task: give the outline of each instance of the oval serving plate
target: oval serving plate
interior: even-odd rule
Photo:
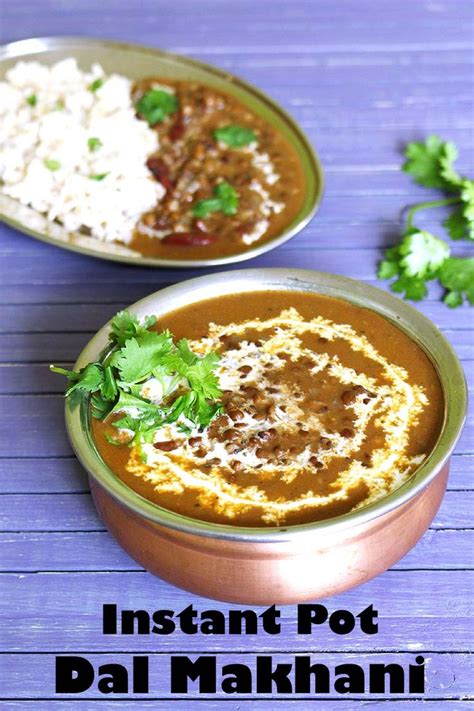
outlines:
[[[292,118],[270,98],[256,88],[227,72],[193,59],[153,48],[119,42],[88,38],[52,37],[23,40],[0,47],[0,80],[6,71],[20,60],[51,64],[68,57],[75,57],[81,69],[88,69],[94,63],[101,63],[106,73],[117,72],[133,80],[154,75],[166,78],[193,80],[221,90],[235,97],[282,133],[290,144],[300,160],[306,184],[306,194],[301,208],[290,224],[278,235],[244,252],[219,258],[195,260],[165,259],[146,257],[124,245],[105,243],[78,233],[69,232],[59,224],[52,223],[39,213],[0,192],[0,219],[19,231],[51,244],[94,257],[144,266],[192,268],[226,264],[247,260],[270,250],[285,242],[298,233],[315,215],[320,202],[323,188],[323,175],[321,165],[307,138]]]

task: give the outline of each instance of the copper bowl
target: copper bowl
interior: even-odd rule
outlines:
[[[459,361],[452,348],[435,326],[419,312],[390,294],[344,277],[307,270],[254,269],[217,274],[190,280],[157,292],[129,308],[140,317],[151,313],[161,315],[185,305],[218,295],[261,290],[307,291],[337,297],[372,310],[385,317],[412,338],[427,354],[436,368],[444,392],[444,419],[442,429],[434,449],[410,479],[389,495],[370,505],[344,515],[313,523],[286,527],[248,528],[203,522],[171,512],[145,499],[124,484],[102,461],[91,437],[88,406],[66,410],[66,421],[70,440],[80,460],[89,473],[93,498],[106,526],[126,551],[149,571],[178,586],[207,597],[245,604],[285,604],[326,597],[359,585],[384,571],[406,554],[428,528],[440,505],[446,488],[450,456],[462,430],[467,403],[465,378]],[[76,368],[98,358],[106,347],[109,328],[107,323],[80,354]]]

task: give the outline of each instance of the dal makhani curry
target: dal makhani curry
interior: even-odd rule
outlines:
[[[163,507],[189,517],[236,526],[283,526],[330,518],[364,506],[383,497],[407,480],[432,450],[442,425],[443,403],[441,387],[431,361],[411,339],[379,315],[341,300],[302,292],[271,291],[234,294],[195,303],[161,317],[141,322],[123,311],[112,322],[111,349],[102,361],[73,374],[56,368],[70,378],[69,396],[91,396],[92,430],[98,451],[111,470],[136,492]]]

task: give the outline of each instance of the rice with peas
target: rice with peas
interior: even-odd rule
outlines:
[[[74,58],[68,58],[49,67],[36,62],[20,62],[7,72],[5,81],[0,82],[0,170],[1,190],[8,195],[61,223],[70,231],[85,230],[100,240],[130,243],[134,228],[141,215],[155,206],[164,194],[164,189],[153,177],[146,166],[146,158],[158,148],[158,135],[136,116],[131,96],[131,82],[125,77],[115,74],[106,76],[100,65],[93,65],[89,72],[80,71]]]

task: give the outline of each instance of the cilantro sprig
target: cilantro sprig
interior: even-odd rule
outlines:
[[[78,371],[69,370],[51,365],[51,371],[65,376],[69,382],[64,395],[71,400],[72,406],[89,399],[92,415],[100,420],[116,414],[123,415],[112,422],[113,426],[131,431],[130,443],[139,444],[152,441],[157,430],[166,424],[179,421],[182,431],[191,432],[194,427],[206,427],[221,409],[219,384],[215,371],[220,358],[215,351],[202,356],[193,352],[187,339],[181,339],[176,345],[169,331],[158,332],[150,329],[155,325],[155,316],[147,317],[141,322],[133,315],[126,311],[121,311],[112,319],[109,340],[110,350],[103,360],[90,363]],[[143,387],[150,378],[156,379],[161,386],[161,400],[157,403],[152,401],[144,394]],[[124,440],[112,438],[113,443],[122,444]]]
[[[195,217],[204,218],[214,212],[221,212],[227,215],[233,215],[237,212],[239,201],[237,193],[231,184],[225,181],[221,181],[213,190],[213,197],[198,201],[193,207],[192,212]]]
[[[427,294],[427,282],[436,279],[447,289],[444,300],[449,307],[458,307],[465,300],[474,305],[474,258],[450,257],[450,247],[441,239],[415,225],[415,217],[419,211],[453,205],[453,210],[443,223],[451,239],[458,240],[464,238],[474,240],[474,181],[463,176],[456,170],[454,164],[459,154],[453,143],[442,141],[438,136],[432,135],[424,142],[409,143],[405,152],[406,160],[402,167],[418,184],[443,191],[446,197],[416,204],[407,211],[405,230],[399,244],[386,250],[384,260],[379,264],[378,276],[382,279],[397,278],[391,285],[391,289],[414,301],[422,300]]]
[[[178,98],[173,93],[159,89],[152,89],[142,95],[136,104],[136,108],[138,112],[152,127],[159,123],[163,122],[167,116],[177,112],[179,103]]]
[[[230,124],[214,130],[213,136],[216,141],[223,143],[233,148],[240,148],[249,145],[257,140],[256,134],[251,129],[235,124]]]

